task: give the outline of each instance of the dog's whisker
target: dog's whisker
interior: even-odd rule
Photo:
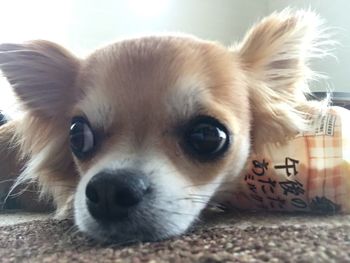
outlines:
[[[190,197],[186,197],[182,199],[189,200],[195,202],[200,202],[209,206],[209,205],[214,206],[220,207],[224,207],[224,205],[220,203],[210,199],[206,198],[198,197],[200,198],[193,197],[195,198]]]
[[[182,197],[184,198],[178,198],[174,200],[169,200],[168,203],[174,203],[174,202],[183,200],[190,201],[194,203],[204,204],[205,206],[209,207],[214,207],[223,210],[227,208],[222,204],[215,202],[211,200],[204,199],[198,198],[186,197]]]
[[[203,198],[207,197],[208,198],[212,198],[213,196],[213,195],[197,194],[191,194],[191,193],[187,195],[197,197],[203,197]],[[221,194],[225,194],[232,195],[233,193],[233,192],[228,190],[217,190],[215,193],[216,196],[219,192]]]
[[[176,211],[172,211],[167,209],[159,208],[156,210],[164,212],[171,214],[183,215],[188,216],[197,216],[197,214],[187,213]]]
[[[0,184],[11,182],[13,182],[17,180],[15,179],[8,179],[0,181]]]
[[[71,224],[73,225],[69,227],[68,230],[67,230],[62,234],[68,236],[73,236],[77,234],[78,232],[79,234],[79,230],[78,228],[75,224]]]
[[[226,180],[228,181],[213,182],[209,182],[203,183],[193,184],[184,186],[184,188],[190,188],[203,186],[214,185],[218,185],[220,186],[224,184],[231,184],[236,183],[231,180]]]
[[[3,201],[2,209],[4,209],[5,205],[6,204],[8,199],[13,196],[12,195],[13,191],[17,188],[15,186],[13,189],[12,187],[6,196]],[[26,187],[17,193],[16,192],[16,196],[18,196],[24,193],[24,192],[29,186],[28,184]]]

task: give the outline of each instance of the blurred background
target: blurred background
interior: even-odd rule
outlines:
[[[38,0],[0,0],[0,42],[14,42],[33,39],[48,39],[64,45],[78,54],[83,55],[100,45],[127,36],[143,33],[175,31],[194,34],[202,38],[219,41],[227,46],[241,39],[248,28],[256,21],[274,11],[283,9],[288,6],[296,8],[309,8],[317,12],[326,20],[326,24],[336,30],[336,39],[340,44],[334,54],[337,59],[331,57],[314,63],[315,69],[330,76],[328,80],[312,84],[312,91],[322,91],[329,89],[339,92],[350,92],[350,14],[350,0],[334,0],[330,1],[320,0],[183,0],[107,0],[103,1],[81,0],[62,0],[58,1]]]

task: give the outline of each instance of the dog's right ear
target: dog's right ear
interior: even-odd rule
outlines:
[[[73,90],[74,83],[80,66],[80,61],[67,50],[56,44],[48,41],[38,40],[20,44],[0,44],[0,68],[4,75],[12,86],[14,91],[24,106],[25,109],[45,117],[53,117],[58,114],[63,114],[69,110],[75,98],[76,91]]]

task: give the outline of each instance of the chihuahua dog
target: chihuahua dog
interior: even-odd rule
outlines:
[[[266,17],[252,28],[241,42],[229,48],[216,43],[185,35],[149,36],[123,40],[100,48],[84,59],[78,58],[59,45],[41,40],[17,44],[0,44],[0,68],[13,89],[20,105],[21,115],[0,127],[0,176],[5,179],[19,175],[13,188],[24,183],[38,183],[43,200],[51,197],[60,218],[73,216],[79,229],[98,239],[107,240],[159,240],[184,233],[196,220],[203,209],[213,200],[220,198],[221,189],[229,187],[234,191],[235,183],[242,173],[250,154],[266,142],[281,143],[306,127],[307,115],[317,110],[318,103],[307,101],[308,81],[315,76],[308,66],[310,58],[323,56],[325,40],[319,17],[310,11],[293,12],[286,10]],[[13,163],[14,157],[21,161]]]

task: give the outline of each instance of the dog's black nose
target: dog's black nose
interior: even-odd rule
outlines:
[[[107,221],[118,220],[124,219],[128,214],[129,209],[137,205],[142,201],[146,194],[150,192],[150,180],[143,174],[141,172],[129,170],[119,170],[114,172],[101,172],[92,177],[88,183],[86,189],[86,197],[88,209],[90,213],[95,219]]]

